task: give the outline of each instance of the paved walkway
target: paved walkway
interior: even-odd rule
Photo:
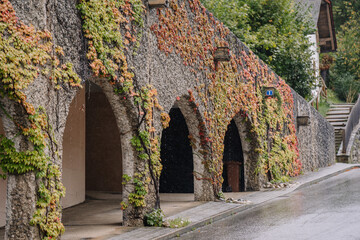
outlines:
[[[334,165],[329,167],[323,168],[316,172],[310,172],[293,179],[294,184],[287,188],[267,190],[254,192],[245,196],[246,200],[251,201],[251,204],[238,204],[219,202],[209,202],[167,218],[172,219],[179,217],[187,219],[191,222],[188,226],[179,229],[163,228],[156,228],[144,227],[119,235],[111,237],[110,240],[129,240],[135,239],[139,240],[152,239],[160,240],[161,239],[169,239],[203,226],[249,208],[254,207],[257,205],[294,191],[300,187],[304,187],[313,184],[351,169],[355,167],[359,167],[359,165],[337,163]],[[239,195],[235,196],[235,200],[239,196],[240,198],[244,196],[243,193],[239,193]]]
[[[63,216],[63,220],[66,230],[65,234],[62,236],[62,240],[95,239],[107,239],[113,236],[125,233],[137,228],[126,227],[122,226],[122,211],[120,205],[122,198],[121,194],[116,194],[108,192],[86,192],[87,200],[83,203],[70,208],[64,209]],[[188,209],[204,204],[206,202],[194,202],[194,194],[161,194],[161,206],[166,216],[172,216]]]
[[[176,229],[168,228],[157,228],[153,227],[131,228],[121,226],[121,221],[122,215],[119,203],[121,199],[121,195],[109,195],[109,193],[87,193],[90,197],[85,203],[64,210],[64,223],[66,227],[66,231],[62,238],[64,240],[91,239],[101,240],[105,239],[118,240],[122,240],[169,239],[177,236],[244,210],[294,191],[300,187],[304,187],[315,183],[349,170],[360,165],[338,163],[332,166],[320,169],[319,171],[306,173],[306,174],[293,179],[294,184],[289,187],[281,189],[273,189],[254,192],[230,193],[225,194],[227,198],[231,197],[235,199],[246,199],[252,203],[246,204],[239,204],[219,202],[193,202],[194,197],[193,194],[161,194],[161,205],[164,212],[168,219],[173,219],[179,217],[190,220],[190,224],[185,227]],[[4,229],[0,229],[0,240],[4,238]]]

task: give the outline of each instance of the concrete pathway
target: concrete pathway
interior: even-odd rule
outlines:
[[[294,191],[300,187],[304,187],[321,181],[356,167],[360,167],[360,165],[338,163],[332,166],[320,169],[320,171],[310,172],[293,179],[294,184],[287,188],[266,190],[255,192],[245,195],[245,199],[252,202],[249,204],[238,204],[219,202],[209,202],[185,211],[167,218],[168,219],[173,219],[179,217],[187,219],[191,222],[188,226],[179,229],[163,228],[156,228],[144,227],[119,235],[111,237],[110,240],[131,240],[135,239],[139,240],[152,239],[160,240],[161,239],[169,239],[191,231],[197,228],[211,223],[237,213],[246,209],[255,207],[257,205]],[[244,193],[233,194],[233,198],[237,199],[237,197],[244,198]]]
[[[122,227],[122,211],[120,205],[122,198],[121,194],[109,192],[86,192],[86,201],[83,203],[63,210],[63,220],[66,230],[65,234],[62,236],[62,240],[95,239],[107,239],[113,236],[125,233],[135,229],[130,227]],[[161,200],[161,206],[166,216],[172,216],[188,209],[204,204],[206,202],[194,202],[194,194],[160,194]]]

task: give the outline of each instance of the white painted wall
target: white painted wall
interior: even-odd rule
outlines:
[[[320,75],[319,68],[319,53],[318,49],[317,40],[316,34],[310,34],[312,35],[308,35],[308,37],[312,45],[310,48],[311,51],[313,51],[313,55],[312,58],[315,65],[314,66],[316,70],[316,76],[318,76]]]
[[[82,88],[78,93],[71,104],[66,124],[63,140],[63,175],[62,173],[63,183],[66,188],[66,196],[62,200],[62,205],[64,208],[76,205],[85,201],[85,88]]]
[[[313,63],[312,63],[315,70],[315,74],[318,79],[320,76],[320,67],[319,63],[320,59],[317,42],[316,32],[315,34],[308,35],[309,40],[312,44],[310,48],[310,49],[313,53],[312,58]],[[319,89],[319,87],[316,87],[316,88],[312,90],[312,95],[314,98]],[[319,83],[318,81],[317,84]]]

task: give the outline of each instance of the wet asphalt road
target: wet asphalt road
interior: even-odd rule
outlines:
[[[337,240],[360,239],[360,169],[354,169],[313,185],[298,190],[288,195],[280,197],[272,201],[251,209],[249,209],[238,214],[193,231],[176,239],[194,239],[198,240],[221,239],[227,240],[240,239],[262,239],[267,240],[274,239],[279,240],[283,239],[290,240],[302,239]]]

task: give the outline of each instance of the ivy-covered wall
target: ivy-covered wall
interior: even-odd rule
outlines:
[[[144,214],[154,207],[159,207],[159,178],[161,173],[160,144],[162,130],[168,126],[170,110],[176,102],[185,119],[193,152],[195,200],[212,200],[219,196],[222,184],[224,137],[228,125],[233,118],[238,128],[244,154],[245,190],[258,190],[268,180],[282,181],[301,172],[303,162],[313,162],[312,157],[299,153],[298,144],[311,136],[296,135],[294,95],[288,85],[261,61],[220,22],[200,4],[199,0],[171,0],[168,9],[148,9],[147,1],[133,0],[82,0],[78,2],[71,0],[0,0],[0,42],[1,116],[4,122],[6,137],[1,139],[0,166],[8,173],[7,218],[6,234],[9,239],[20,239],[57,238],[64,230],[61,221],[59,198],[63,195],[61,183],[62,141],[70,104],[75,94],[85,81],[92,81],[101,87],[113,110],[120,135],[123,172],[123,208],[125,225],[142,225]],[[216,63],[213,58],[216,48],[229,46],[230,61]],[[315,151],[322,152],[331,150],[331,138],[323,139],[325,145],[317,144]],[[273,98],[264,98],[264,86],[277,88]],[[322,155],[325,159],[313,163],[314,167],[333,163],[331,156]],[[332,127],[322,123],[317,132],[325,129],[331,135]],[[324,119],[317,116],[319,122],[324,123]]]
[[[28,1],[0,1],[0,61],[1,97],[0,101],[1,109],[1,117],[3,121],[6,138],[1,137],[1,159],[0,164],[3,172],[7,173],[7,206],[6,221],[6,239],[37,239],[47,236],[56,236],[62,232],[60,199],[64,191],[61,181],[61,141],[70,102],[80,84],[80,79],[75,72],[81,72],[80,56],[64,54],[70,52],[78,53],[81,40],[68,38],[71,28],[64,32],[57,38],[52,38],[52,33],[63,24],[57,21],[65,21],[64,15],[57,16],[56,12],[65,9],[63,2],[55,11],[54,2],[50,2]],[[71,7],[66,12],[71,13]],[[74,6],[73,13],[77,11]]]

